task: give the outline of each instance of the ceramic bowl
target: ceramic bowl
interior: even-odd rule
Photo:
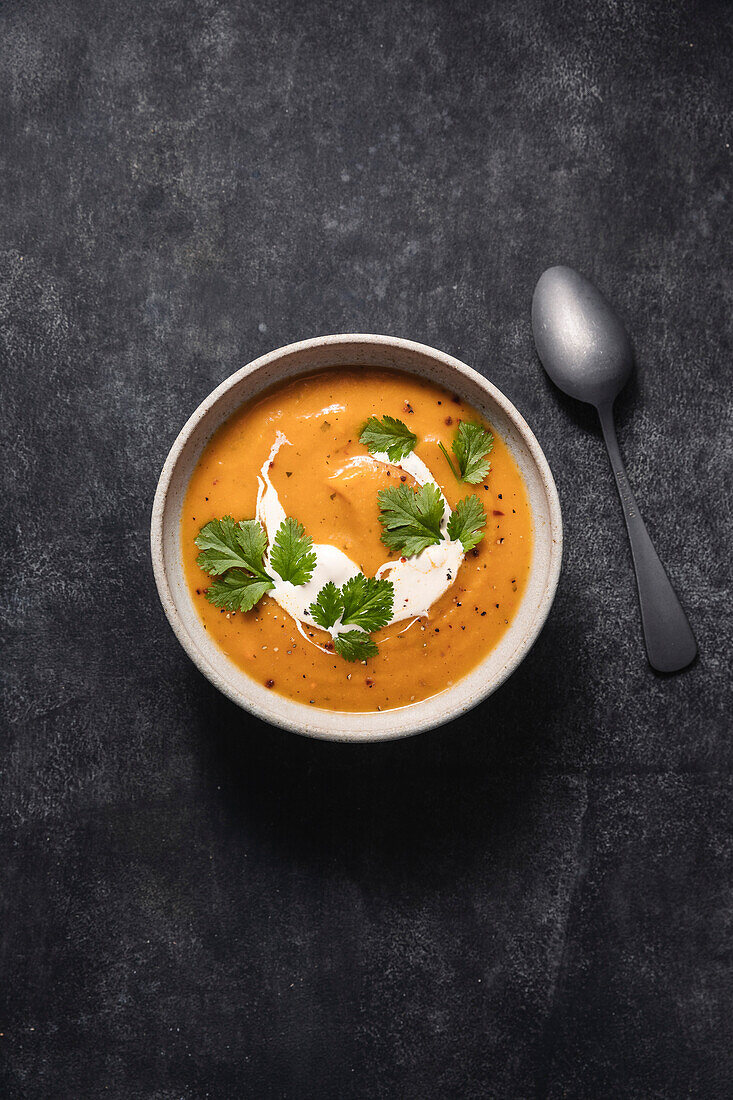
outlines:
[[[151,528],[152,561],[159,595],[171,626],[190,658],[211,683],[238,705],[267,722],[307,736],[353,742],[385,740],[413,735],[447,722],[470,710],[494,692],[517,667],[536,639],[550,611],[559,578],[562,555],[562,520],[556,487],[545,456],[526,422],[507,398],[480,374],[456,359],[429,346],[387,336],[347,334],[308,339],[268,353],[226,378],[200,405],[184,425],[165,462],[154,499]],[[454,391],[481,412],[505,441],[525,480],[533,517],[534,545],[529,578],[521,604],[500,643],[468,675],[437,695],[404,707],[381,712],[334,712],[295,702],[266,689],[228,659],[207,634],[198,617],[184,578],[180,533],[181,512],[189,479],[212,433],[240,406],[273,384],[320,368],[358,365],[406,371]]]

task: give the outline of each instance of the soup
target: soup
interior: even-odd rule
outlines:
[[[181,523],[185,576],[204,628],[231,660],[264,686],[301,703],[337,711],[375,711],[405,706],[442,692],[466,675],[496,646],[519,606],[528,576],[532,550],[532,524],[526,488],[507,446],[478,413],[456,395],[421,378],[392,371],[356,367],[323,370],[273,387],[234,413],[207,444],[187,488]]]

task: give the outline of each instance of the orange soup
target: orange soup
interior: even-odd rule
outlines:
[[[515,614],[528,576],[532,547],[532,527],[526,487],[506,445],[476,411],[454,394],[418,377],[395,372],[356,367],[324,370],[274,387],[238,410],[211,438],[192,476],[185,499],[181,528],[185,572],[195,605],[207,632],[234,662],[267,688],[300,702],[337,711],[374,711],[405,706],[443,691],[466,675],[498,642]],[[452,447],[467,424],[479,442],[493,434],[488,471],[482,476],[481,462]],[[437,522],[435,510],[444,514],[432,546],[422,551],[400,542],[406,532]],[[345,625],[321,628],[329,591],[341,604],[343,622],[351,621],[347,637]],[[265,515],[296,520],[276,557],[275,536]],[[234,550],[221,549],[222,528],[210,522],[232,516],[227,532],[238,539]],[[284,585],[272,565],[285,556],[294,581]],[[258,599],[250,610],[239,610],[239,586]],[[244,568],[225,568],[240,558],[259,554],[258,564]],[[392,436],[362,435],[375,418]],[[317,608],[303,620],[292,609],[312,599]],[[351,620],[343,610],[349,583],[362,589],[351,592]],[[322,598],[322,586],[329,578],[328,563],[334,563],[334,582]],[[466,474],[480,477],[475,484],[460,480],[463,458]],[[221,607],[209,602],[224,590],[229,594]],[[405,506],[408,514],[403,528],[397,515]],[[388,596],[391,614],[378,604]],[[392,439],[397,450],[381,452]],[[206,542],[201,529],[216,535]]]

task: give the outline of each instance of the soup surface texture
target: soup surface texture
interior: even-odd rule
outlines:
[[[181,529],[185,573],[195,605],[207,632],[234,662],[263,685],[302,703],[337,711],[371,711],[405,706],[443,691],[467,674],[497,644],[517,609],[528,577],[532,548],[532,527],[526,487],[505,443],[495,433],[488,474],[475,486],[458,480],[440,448],[441,442],[453,459],[451,448],[460,421],[486,423],[454,394],[418,377],[390,371],[356,367],[323,370],[274,387],[233,414],[209,441],[192,476],[184,502]],[[329,632],[297,621],[267,593],[251,611],[230,611],[214,606],[205,595],[213,580],[198,566],[196,537],[207,522],[229,515],[237,521],[255,518],[262,472],[266,472],[285,514],[301,523],[315,544],[329,544],[349,557],[368,578],[387,563],[406,560],[383,543],[378,491],[403,483],[416,488],[415,480],[400,469],[372,458],[358,438],[367,418],[387,415],[403,422],[417,437],[414,454],[425,466],[452,509],[469,494],[478,497],[487,517],[482,540],[464,555],[447,588],[421,617],[397,620],[371,634],[379,653],[365,662],[349,662],[334,652]]]

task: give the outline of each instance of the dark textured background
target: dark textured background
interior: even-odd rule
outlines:
[[[733,807],[730,668],[731,318],[731,10],[730,4],[400,1],[192,0],[152,3],[48,1],[4,4],[0,18],[0,332],[2,352],[3,626],[1,1091],[14,1098],[127,1098],[725,1097],[733,1094]],[[453,726],[404,742],[368,747],[313,743],[257,723],[216,694],[179,649],[157,602],[148,555],[148,517],[159,468],[183,420],[216,384],[248,360],[297,338],[342,331],[382,332],[422,340],[461,357],[493,380],[530,420],[557,476],[568,546],[557,602],[539,643],[517,673],[487,704]],[[550,390],[535,359],[529,324],[530,293],[542,268],[558,261],[578,266],[616,302],[634,337],[640,370],[619,406],[619,438],[648,524],[701,643],[698,664],[674,679],[653,675],[645,661],[621,512],[593,416]]]

